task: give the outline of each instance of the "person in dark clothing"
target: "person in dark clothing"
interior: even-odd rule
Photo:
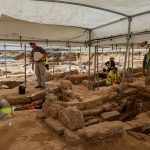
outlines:
[[[148,85],[149,87],[150,83],[150,49],[149,49],[148,53],[145,54],[143,62],[143,73],[145,77],[146,75],[145,85]]]
[[[104,64],[108,67],[107,71],[110,72],[112,69],[113,71],[113,69],[115,66],[115,62],[113,56],[112,58],[111,56],[110,61],[109,61]]]
[[[100,72],[98,76],[100,77],[98,78],[106,79],[108,74],[108,72],[106,68],[103,68],[103,72],[101,74]]]

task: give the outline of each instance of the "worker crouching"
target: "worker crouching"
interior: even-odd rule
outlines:
[[[116,67],[114,67],[113,70],[111,70],[108,74],[107,78],[106,79],[106,85],[108,86],[112,86],[114,84],[120,84],[121,80],[121,77],[119,71],[118,73],[118,68]]]

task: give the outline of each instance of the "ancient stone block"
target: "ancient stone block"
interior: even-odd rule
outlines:
[[[83,117],[82,112],[77,109],[71,108],[72,107],[68,107],[66,108],[65,108],[59,112],[58,116],[59,120],[63,123],[64,126],[72,130],[74,130],[82,128],[84,125],[84,121]]]
[[[48,110],[49,108],[49,113],[48,113],[51,117],[56,118],[58,117],[58,114],[64,107],[58,104],[53,103],[49,106]]]
[[[61,91],[66,90],[72,90],[72,83],[68,80],[61,80],[60,83],[60,87]]]
[[[82,139],[81,141],[81,137],[79,137],[77,133],[67,129],[64,131],[64,136],[67,143],[72,146],[76,146],[81,143]]]
[[[112,104],[110,103],[105,103],[107,104],[103,104],[102,107],[103,112],[108,112],[112,110]]]
[[[123,132],[124,132],[122,122],[118,121],[115,121],[111,122],[106,122],[100,123],[86,127],[83,128],[79,130],[77,130],[77,133],[85,140],[89,142],[95,142],[95,140],[98,142],[107,142],[117,138],[121,138],[119,137],[122,136]]]
[[[86,122],[85,125],[85,126],[89,126],[94,124],[99,123],[100,119],[99,118],[96,118],[92,119]]]
[[[49,128],[50,128],[55,131],[57,135],[63,135],[65,130],[65,128],[60,121],[56,120],[52,118],[49,118],[45,120],[45,122]]]
[[[5,99],[12,105],[25,104],[27,104],[31,102],[31,98],[26,95],[19,95],[13,94],[15,95],[11,95],[5,96]]]
[[[37,92],[31,95],[31,96],[32,101],[41,100],[39,99],[44,99],[46,95],[46,92],[44,91],[40,91],[38,92]]]
[[[118,120],[119,118],[120,113],[117,111],[114,111],[110,112],[105,112],[101,114],[101,116],[104,120],[111,121]]]
[[[124,97],[136,94],[137,93],[137,89],[133,88],[130,88],[126,89],[124,92],[123,90],[123,95]]]
[[[93,108],[102,104],[102,98],[100,96],[94,95],[90,98],[88,98],[84,99],[84,102],[86,103],[86,107],[85,105],[86,109],[88,109]]]
[[[46,95],[46,100],[51,102],[52,103],[58,102],[57,101],[57,96],[56,96],[53,94],[48,94],[50,95]]]
[[[49,85],[51,86],[47,88],[46,91],[47,93],[51,94],[55,94],[60,92],[60,88],[56,85]]]
[[[46,119],[46,115],[41,111],[37,113],[37,118],[40,119]]]
[[[14,88],[22,84],[23,84],[24,81],[17,79],[19,80],[10,79],[6,78],[8,79],[3,79],[3,81],[0,81],[0,85],[5,85],[12,89],[13,88]]]
[[[139,95],[144,97],[148,99],[149,101],[150,97],[150,93],[139,91],[138,92]]]
[[[96,115],[100,114],[103,110],[101,106],[100,107],[86,110],[83,110],[82,112],[84,116]]]

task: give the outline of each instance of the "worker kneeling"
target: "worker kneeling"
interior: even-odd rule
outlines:
[[[107,77],[106,82],[107,87],[108,86],[112,86],[114,84],[120,84],[121,80],[121,77],[119,71],[118,73],[118,68],[116,67],[114,67],[113,70],[110,71]]]

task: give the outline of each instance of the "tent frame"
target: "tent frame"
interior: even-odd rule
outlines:
[[[74,5],[79,6],[88,7],[86,8],[91,8],[108,12],[116,14],[122,16],[124,16],[125,17],[108,23],[92,28],[94,29],[88,29],[89,31],[89,38],[88,42],[89,50],[89,75],[88,80],[89,86],[90,88],[90,63],[91,49],[92,43],[104,40],[113,39],[113,38],[126,37],[126,50],[124,64],[124,70],[122,80],[121,89],[121,93],[123,92],[123,88],[125,77],[126,66],[127,60],[128,51],[130,42],[131,34],[131,23],[133,18],[136,17],[150,13],[150,11],[147,11],[143,12],[130,16],[126,14],[116,11],[100,7],[90,5],[81,3],[71,2],[55,0],[34,0],[37,1],[42,1],[58,3]],[[92,31],[97,29],[102,28],[121,21],[125,20],[128,19],[128,33],[123,35],[119,35],[107,37],[96,39],[92,39]],[[150,31],[143,31],[145,32],[132,33],[132,36],[144,34],[150,34]],[[21,40],[25,42],[29,41],[40,42],[40,40]],[[69,41],[70,44],[73,43],[83,44],[83,42],[73,42]],[[66,44],[66,41],[52,41],[55,42],[63,43],[65,42]],[[15,41],[17,40],[11,39],[6,40],[9,41]],[[2,41],[7,41],[4,39],[0,39]],[[132,58],[133,56],[133,47],[132,49]],[[133,57],[132,59],[132,68],[133,66]],[[96,48],[95,50],[95,58],[96,56]],[[47,41],[47,43],[49,42],[53,42],[51,41]],[[71,53],[71,47],[70,49],[70,55]],[[98,53],[98,48],[97,50],[97,55]],[[26,61],[26,56],[25,58],[25,63]],[[95,68],[97,66],[94,66],[94,70]],[[95,60],[96,62],[96,57]],[[42,43],[42,40],[41,41]],[[26,69],[26,66],[25,67]]]

